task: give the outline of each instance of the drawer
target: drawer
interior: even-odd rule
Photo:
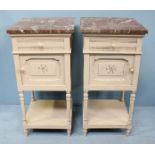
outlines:
[[[21,80],[21,84],[24,89],[40,89],[40,91],[43,87],[45,89],[51,87],[56,90],[58,89],[56,88],[61,88],[61,89],[65,87],[65,67],[69,67],[67,66],[65,66],[65,56],[63,55],[42,55],[44,56],[38,55],[23,55],[19,56],[19,70]],[[18,68],[17,64],[18,62],[16,59],[15,61],[16,65],[16,69]]]
[[[37,54],[40,50],[42,52],[45,51],[51,51],[49,52],[56,51],[62,51],[69,50],[70,48],[70,41],[69,37],[20,37],[18,38],[13,38],[13,51],[19,51],[21,53],[28,52],[32,52],[30,51],[37,52]]]
[[[128,88],[133,85],[136,85],[138,74],[139,65],[140,61],[139,56],[129,55],[95,55],[91,54],[89,60],[88,68],[89,76],[89,80],[88,84],[90,88],[92,87],[93,89],[98,87],[102,87],[102,89],[104,89],[106,85],[109,90],[111,85],[112,87],[113,85],[113,89],[116,89],[121,88],[122,85],[124,89],[127,85]],[[134,65],[136,64],[137,66]]]
[[[94,51],[112,52],[125,52],[123,51],[128,52],[135,52],[137,47],[137,38],[125,37],[89,37],[88,40],[88,49],[91,51],[89,52]]]

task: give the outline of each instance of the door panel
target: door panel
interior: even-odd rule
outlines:
[[[40,85],[46,86],[45,87],[50,85],[54,87],[59,86],[63,86],[65,85],[64,70],[65,65],[64,60],[64,55],[27,55],[23,55],[21,56],[20,57],[20,70],[21,78],[23,86],[36,86],[38,87]]]
[[[134,56],[124,55],[90,55],[90,62],[89,77],[90,77],[89,81],[89,85],[127,85],[131,85],[132,83],[133,76],[134,72]]]

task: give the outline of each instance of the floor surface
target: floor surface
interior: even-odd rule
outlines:
[[[125,131],[121,130],[91,130],[89,131],[87,136],[84,136],[82,130],[82,109],[79,107],[74,107],[73,128],[73,132],[71,136],[67,136],[67,134],[65,130],[34,130],[29,136],[25,136],[22,129],[21,116],[20,106],[18,105],[0,105],[0,143],[12,143],[40,143],[38,144],[47,143],[62,143],[60,144],[69,143],[91,143],[102,143],[108,143],[112,144],[119,143],[119,144],[126,143],[155,143],[155,106],[153,107],[138,107],[140,106],[135,107],[134,117],[133,124],[133,130],[131,135],[130,136],[126,136]]]

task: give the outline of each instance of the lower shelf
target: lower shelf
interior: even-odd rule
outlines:
[[[88,103],[88,128],[126,128],[128,124],[128,122],[129,116],[124,102],[120,102],[119,100],[89,100]]]
[[[67,129],[68,124],[67,123],[67,115],[66,106],[66,102],[62,100],[37,100],[31,103],[26,116],[27,122],[27,127],[35,129],[35,128],[40,129]]]

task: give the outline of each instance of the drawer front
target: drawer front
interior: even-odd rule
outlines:
[[[116,52],[114,51],[119,52],[119,51],[122,52],[128,52],[132,51],[132,52],[136,51],[137,44],[137,40],[136,38],[118,37],[90,37],[88,42],[89,42],[88,45],[88,49],[91,51],[97,51]]]
[[[36,52],[43,51],[64,51],[70,49],[70,41],[68,36],[68,38],[62,37],[22,37],[18,38],[13,38],[13,50],[16,51],[20,51],[22,54],[22,52],[31,51],[35,52],[36,50]]]
[[[20,69],[21,82],[23,87],[30,88],[35,87],[39,88],[39,86],[46,87],[52,86],[53,88],[58,87],[64,87],[65,85],[65,72],[64,74],[65,64],[64,55],[52,55],[54,56],[49,55],[39,56],[41,55],[36,55],[26,56],[23,55],[19,57]]]
[[[134,56],[120,55],[90,55],[89,68],[89,85],[92,86],[127,86],[132,85],[134,74],[134,68],[135,58]]]

